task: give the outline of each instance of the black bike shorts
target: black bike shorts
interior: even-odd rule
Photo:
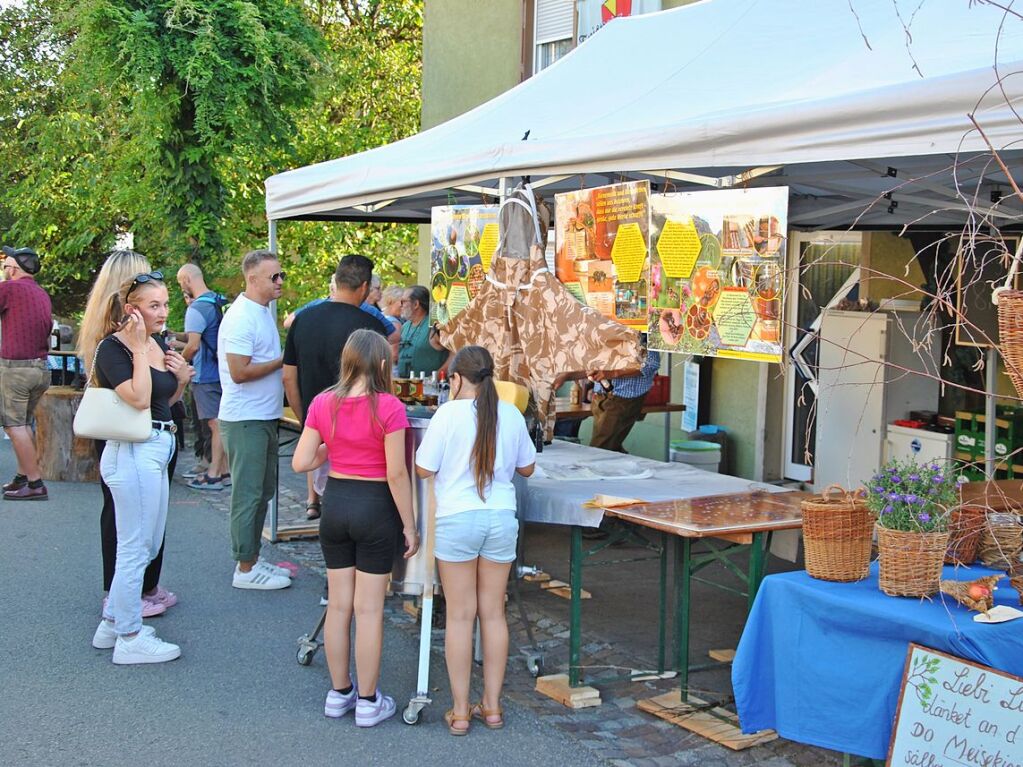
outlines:
[[[388,574],[392,572],[395,557],[400,550],[402,527],[400,517],[387,482],[329,478],[323,495],[319,536],[326,569],[341,569],[355,566],[356,570],[372,574]]]

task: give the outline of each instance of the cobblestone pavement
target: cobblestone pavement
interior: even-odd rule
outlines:
[[[642,767],[658,767],[662,765],[699,765],[703,767],[819,767],[842,764],[841,754],[780,739],[742,751],[736,752],[638,710],[635,701],[670,691],[675,683],[668,678],[653,681],[598,683],[603,702],[601,706],[573,711],[534,691],[535,681],[520,651],[530,650],[528,639],[513,602],[509,605],[511,648],[506,683],[506,696],[543,717],[609,764]],[[544,661],[544,673],[560,673],[567,668],[569,626],[543,609],[544,600],[557,597],[534,598],[537,586],[524,582],[521,587],[529,620]],[[583,651],[588,666],[615,669],[649,668],[649,661],[629,655],[627,647],[616,646],[613,637],[600,637],[586,630]],[[279,506],[280,526],[305,524],[305,481],[290,471],[290,459],[282,458]],[[279,542],[273,547],[278,559],[287,559],[325,578],[325,570],[317,539]],[[384,617],[393,628],[418,636],[418,623],[405,611],[402,597],[388,599]],[[432,644],[435,658],[442,658],[444,636],[442,608],[435,616]],[[229,507],[230,491],[201,491],[211,504],[226,515]],[[446,683],[435,672],[430,685],[440,701],[447,700]],[[299,632],[311,630],[312,625],[295,629]]]

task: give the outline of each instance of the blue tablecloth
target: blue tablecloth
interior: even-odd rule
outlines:
[[[886,757],[908,645],[913,642],[1023,677],[1023,619],[989,626],[972,621],[973,613],[942,594],[929,601],[887,596],[879,590],[876,561],[867,580],[845,584],[812,579],[803,571],[768,576],[763,582],[745,627],[732,668],[732,680],[738,714],[744,733],[771,727],[786,739],[880,760]],[[946,566],[943,578],[968,580],[995,572],[981,567],[954,569]],[[1017,592],[1003,578],[995,594],[996,603],[1019,607]]]

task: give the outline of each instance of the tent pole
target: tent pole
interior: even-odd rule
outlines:
[[[997,362],[999,354],[994,346],[987,348],[986,355],[985,439],[985,473],[988,480],[995,480],[995,442],[997,430],[996,425]]]
[[[278,539],[278,527],[280,480],[279,473],[279,457],[278,457],[274,481],[274,494],[268,502],[269,539],[271,543],[276,543]],[[271,218],[268,223],[268,247],[269,251],[276,254],[278,250],[277,235],[277,221]],[[279,443],[280,421],[277,425]]]

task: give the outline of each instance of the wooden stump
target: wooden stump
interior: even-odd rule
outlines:
[[[99,478],[98,464],[93,440],[74,437],[72,429],[73,419],[82,398],[82,392],[71,387],[50,387],[40,401],[35,411],[37,456],[43,479],[54,481],[96,482]]]

